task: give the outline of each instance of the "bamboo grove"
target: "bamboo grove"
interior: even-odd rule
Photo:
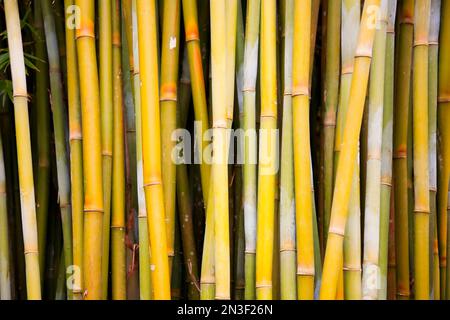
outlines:
[[[450,184],[450,0],[1,0],[0,13],[0,299],[35,300],[166,300],[170,299],[303,300],[321,299],[332,300],[450,300],[450,263],[446,263],[450,242]]]

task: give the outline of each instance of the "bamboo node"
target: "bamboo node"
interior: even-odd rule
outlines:
[[[256,90],[254,86],[250,86],[252,87],[243,87],[242,90],[243,93],[248,92],[252,93],[256,92]]]
[[[450,96],[445,96],[441,97],[438,97],[438,103],[446,103],[450,102]]]
[[[155,186],[162,185],[162,182],[160,181],[154,181],[152,182],[144,183],[143,187],[145,188]]]
[[[362,268],[357,266],[343,266],[343,270],[345,271],[354,272],[361,272],[362,270]]]
[[[429,44],[428,39],[415,39],[413,45],[415,47],[424,46],[428,46]]]
[[[337,229],[339,228],[334,228],[330,226],[328,234],[332,234],[342,237],[346,236],[345,235],[345,230],[339,229],[341,228]]]
[[[104,213],[104,209],[102,208],[103,209],[93,208],[84,208],[84,210],[83,210],[85,214],[92,213]]]
[[[36,249],[25,249],[24,252],[25,255],[34,254],[38,254],[38,250]]]
[[[299,276],[313,276],[315,275],[315,271],[314,267],[302,267],[298,266],[297,269],[296,275]]]

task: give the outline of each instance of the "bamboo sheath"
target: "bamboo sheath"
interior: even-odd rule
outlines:
[[[256,119],[256,83],[258,68],[259,36],[260,22],[260,9],[261,5],[260,0],[249,0],[247,7],[247,14],[245,36],[244,63],[243,96],[243,117],[242,126],[245,133],[248,133],[249,137],[244,146],[243,189],[245,244],[245,299],[250,300],[256,298],[255,284],[256,234],[257,190],[257,168],[256,164],[257,154]]]
[[[440,265],[441,285],[441,299],[448,299],[450,296],[450,288],[449,283],[450,268],[446,258],[449,246],[448,233],[447,235],[448,225],[448,221],[446,213],[446,206],[448,210],[448,193],[446,189],[449,184],[450,178],[450,131],[444,127],[450,120],[450,87],[449,83],[450,75],[450,61],[449,63],[450,48],[448,41],[442,40],[440,45],[439,52],[438,113],[438,127],[439,143],[441,155],[438,182],[438,203],[439,241],[439,251],[441,259]],[[450,3],[447,1],[443,1],[441,11],[441,22],[440,39],[449,39],[450,35]]]
[[[113,82],[113,144],[112,167],[112,178],[111,231],[111,259],[112,299],[117,300],[124,300],[127,298],[126,283],[126,258],[125,235],[126,228],[125,221],[125,146],[124,113],[122,81],[122,59],[121,52],[122,48],[120,14],[120,5],[119,0],[115,0],[111,2],[112,8],[112,60]]]
[[[68,160],[66,142],[67,141],[66,134],[67,116],[64,105],[62,80],[59,44],[56,36],[55,23],[50,1],[48,0],[41,0],[41,6],[45,30],[49,64],[51,96],[50,97],[52,109],[56,156],[58,189],[58,195],[62,222],[65,265],[66,269],[71,267],[73,259],[72,252],[72,219],[70,197],[70,170]],[[67,293],[69,299],[72,299],[72,290],[68,288]]]
[[[413,97],[413,117],[414,163],[414,261],[415,283],[415,298],[419,300],[429,299],[429,274],[430,270],[429,259],[429,232],[430,210],[428,146],[428,41],[430,18],[430,1],[417,0],[415,10],[414,49]]]
[[[449,59],[450,53],[450,47],[448,41],[444,40],[450,38],[450,3],[447,1],[443,1],[441,11],[441,26],[440,39],[442,39],[439,51],[439,64],[438,119],[438,125],[442,165],[439,176],[438,187],[438,204],[439,216],[446,217],[445,212],[445,203],[447,203],[447,213],[450,206],[448,202],[449,196],[445,189],[448,188],[450,177],[450,132],[446,126],[450,121],[450,63]],[[446,263],[445,256],[439,246],[439,251],[443,260],[441,265],[441,298],[449,299],[450,295],[450,287],[449,283],[450,277],[450,265]],[[446,228],[441,229],[442,235],[447,235],[448,223]],[[450,242],[447,236],[446,248],[448,252]],[[450,220],[441,219],[442,223],[448,222]],[[445,272],[445,277],[442,276]],[[442,294],[445,291],[445,295]]]
[[[26,77],[21,30],[18,6],[16,0],[5,0],[4,5],[6,21],[6,25],[8,33],[8,43],[10,54],[11,73],[13,85],[14,106],[19,179],[21,199],[22,226],[24,238],[24,243],[27,286],[27,297],[31,300],[37,300],[41,299],[41,293],[39,263],[36,212],[33,175],[28,111]]]
[[[109,256],[110,240],[111,209],[112,171],[113,143],[113,71],[112,50],[113,46],[112,23],[112,1],[108,0],[102,0],[98,2],[99,26],[99,74],[101,118],[102,156],[103,186],[103,196],[104,212],[103,216],[102,261],[102,289],[103,299],[107,299],[108,289]]]
[[[40,2],[35,2],[34,8],[35,10],[35,26],[36,30],[35,41],[36,56],[39,60],[36,63],[36,68],[39,70],[36,75],[36,117],[37,131],[36,133],[38,153],[38,168],[36,174],[36,209],[38,232],[39,257],[41,276],[41,282],[42,284],[45,267],[45,255],[47,227],[49,200],[50,178],[50,118],[49,97],[48,93],[49,85],[49,78],[45,71],[48,71],[45,37],[41,6]]]
[[[102,169],[101,171],[102,157],[101,124],[99,87],[97,71],[97,64],[94,27],[94,2],[87,0],[76,0],[75,4],[83,14],[80,17],[80,27],[76,31],[78,62],[80,82],[80,93],[82,112],[83,157],[84,189],[84,213],[83,269],[90,271],[85,273],[83,278],[84,298],[90,300],[97,300],[102,298],[102,271],[101,267],[102,259],[103,202]]]
[[[431,0],[429,36],[429,58],[428,79],[429,83],[428,88],[428,102],[429,116],[428,120],[429,170],[430,214],[430,243],[429,247],[430,265],[430,299],[440,300],[440,279],[437,225],[437,169],[438,165],[437,154],[437,115],[438,93],[438,73],[439,51],[439,35],[441,0]]]
[[[414,1],[408,0],[399,4],[399,14],[398,19],[399,26],[396,74],[395,82],[396,94],[394,98],[394,132],[393,167],[394,188],[395,222],[396,263],[397,279],[397,299],[409,299],[410,294],[409,263],[409,249],[408,238],[410,226],[408,220],[408,199],[407,176],[407,159],[408,143],[407,139],[409,110],[410,106],[411,69],[412,65],[412,52],[414,20]]]
[[[343,144],[337,169],[336,181],[339,181],[339,188],[335,187],[331,217],[331,222],[329,231],[323,271],[322,285],[320,293],[320,299],[335,299],[339,270],[339,263],[342,258],[342,248],[346,222],[352,180],[355,164],[354,160],[357,154],[357,148],[363,113],[372,53],[372,49],[376,27],[376,19],[380,5],[380,1],[369,1],[365,2],[361,21],[361,26],[359,38],[355,56],[355,63],[354,72],[352,80],[351,91],[345,129],[344,128],[343,141],[347,142]]]
[[[384,90],[386,47],[386,33],[388,21],[388,0],[381,0],[381,5],[377,23],[378,25],[374,42],[369,89],[368,114],[368,148],[366,168],[367,170],[366,178],[364,228],[364,240],[363,273],[362,283],[363,287],[363,299],[374,300],[378,299],[378,292],[380,280],[379,255],[380,218],[381,190],[381,165],[384,101]]]
[[[152,296],[151,287],[150,251],[148,228],[148,221],[146,208],[144,187],[143,180],[142,143],[142,128],[141,105],[140,86],[141,82],[140,77],[139,52],[139,46],[137,28],[136,0],[132,1],[133,47],[133,58],[134,62],[133,75],[134,99],[135,109],[136,133],[136,151],[137,173],[138,216],[139,248],[139,267],[140,297],[141,300],[150,300]]]
[[[280,195],[280,206],[279,210],[280,220],[280,273],[281,299],[286,300],[296,300],[297,296],[296,277],[296,259],[295,228],[295,205],[293,175],[294,177],[293,144],[292,96],[292,63],[293,43],[294,11],[294,0],[286,0],[283,14],[284,16],[284,73],[283,120],[281,154]]]
[[[170,276],[167,252],[167,239],[165,225],[165,215],[163,189],[161,175],[161,154],[160,121],[157,51],[156,43],[156,15],[154,2],[150,2],[142,0],[137,0],[137,8],[139,44],[139,52],[141,79],[142,133],[143,173],[147,212],[152,265],[152,284],[154,288],[154,299],[159,300],[170,300]]]
[[[276,136],[274,133],[277,126],[277,93],[276,72],[277,68],[276,53],[276,1],[269,0],[261,2],[261,65],[260,69],[261,75],[261,104],[260,127],[260,145],[258,181],[258,197],[257,204],[258,216],[257,231],[256,254],[256,298],[260,300],[272,299],[272,264],[274,236],[275,192],[277,170],[276,156]]]
[[[162,175],[164,191],[166,219],[168,240],[168,248],[169,264],[172,260],[174,255],[174,248],[175,230],[174,226],[175,220],[176,175],[176,169],[174,161],[172,159],[172,152],[176,142],[172,140],[172,135],[177,127],[177,87],[179,51],[180,8],[180,4],[179,0],[170,0],[164,2],[164,7],[161,49],[162,50],[161,61],[161,86],[160,90],[161,112],[162,163],[164,164],[162,168]]]
[[[72,272],[74,276],[73,287],[73,291],[74,299],[81,300],[83,293],[83,227],[84,218],[83,217],[83,162],[82,139],[81,111],[77,56],[75,36],[75,31],[68,23],[73,13],[72,8],[74,0],[65,0],[66,22],[66,57],[67,71],[70,75],[67,80],[68,96],[69,132],[70,152],[71,199],[72,209],[73,262],[74,266]]]
[[[335,137],[334,162],[335,170],[339,159],[342,143],[343,130],[345,126],[345,120],[347,113],[349,97],[354,65],[354,58],[358,37],[360,18],[360,7],[361,5],[359,0],[352,0],[348,1],[343,1],[341,10],[342,12],[342,28],[341,32],[342,44],[341,49],[342,57],[342,61],[339,98],[339,104],[337,116]],[[361,299],[361,219],[360,196],[359,167],[359,156],[356,160],[356,167],[353,173],[352,189],[351,191],[348,216],[348,221],[346,227],[346,236],[344,240],[343,263],[344,299],[355,300]]]
[[[378,292],[378,300],[387,300],[388,274],[388,257],[389,231],[389,223],[391,208],[392,170],[393,128],[394,94],[395,56],[395,23],[397,4],[397,0],[390,0],[388,3],[388,22],[386,32],[386,48],[385,59],[384,92],[383,127],[382,136],[381,165],[381,192],[380,215],[379,257],[380,279],[380,286]]]

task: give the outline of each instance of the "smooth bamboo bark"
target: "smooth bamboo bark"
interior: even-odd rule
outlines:
[[[41,6],[44,23],[49,63],[50,81],[50,86],[51,92],[50,96],[52,108],[54,134],[55,138],[56,163],[57,167],[58,197],[61,215],[63,234],[63,240],[65,264],[66,269],[71,267],[73,259],[72,250],[72,220],[70,196],[70,176],[69,159],[67,153],[66,141],[68,140],[66,136],[67,116],[65,109],[63,98],[63,87],[59,46],[56,34],[55,21],[52,11],[50,0],[41,0]],[[68,288],[67,293],[69,301],[73,296],[73,292]],[[66,274],[67,278],[70,275]]]
[[[309,96],[310,41],[311,21],[311,1],[303,1],[294,3],[294,16],[292,78],[292,102],[294,169],[295,183],[296,233],[297,245],[297,297],[301,300],[312,300],[314,296],[314,252],[313,229],[313,202],[311,190],[311,156],[309,118]]]
[[[154,288],[154,299],[159,300],[170,300],[170,279],[169,264],[167,254],[167,240],[165,224],[164,196],[161,175],[161,141],[158,72],[158,59],[156,41],[157,35],[156,30],[157,22],[154,2],[143,0],[137,0],[137,7],[139,46],[139,54],[141,78],[142,134],[143,172],[148,221],[149,236],[151,251],[151,259],[154,266],[152,273],[152,284]]]
[[[11,300],[12,296],[12,285],[10,269],[11,263],[11,256],[9,244],[9,239],[10,229],[8,223],[7,198],[7,189],[5,169],[5,164],[3,152],[3,144],[1,136],[0,139],[0,300]]]
[[[99,82],[97,72],[97,63],[94,26],[95,8],[93,0],[76,0],[75,4],[83,14],[80,17],[80,28],[76,29],[77,48],[80,84],[80,94],[82,110],[83,160],[84,186],[84,216],[83,267],[86,271],[83,278],[84,298],[88,300],[98,300],[102,298],[102,252],[103,218],[104,209],[103,205],[102,166],[101,116],[100,109]]]
[[[256,298],[255,284],[256,234],[257,219],[256,215],[257,209],[257,165],[256,167],[257,155],[256,114],[256,84],[258,68],[259,37],[260,21],[260,9],[261,5],[260,0],[250,0],[247,5],[247,12],[245,36],[244,63],[243,96],[243,118],[242,125],[244,132],[248,137],[244,143],[243,192],[244,214],[245,242],[245,277],[246,281],[245,296],[245,300],[252,300]]]
[[[381,0],[381,5],[377,23],[378,25],[374,42],[369,89],[368,114],[368,140],[367,144],[368,148],[366,170],[367,168],[365,196],[364,237],[363,276],[362,280],[363,290],[363,299],[374,300],[378,299],[378,292],[380,280],[379,254],[381,187],[381,165],[384,101],[384,91],[386,48],[386,33],[388,21],[388,0]]]
[[[13,87],[15,122],[19,179],[21,199],[22,227],[24,239],[24,243],[27,287],[27,296],[29,300],[41,300],[41,294],[38,245],[36,213],[31,148],[30,131],[29,127],[27,94],[26,75],[22,42],[21,27],[17,0],[4,0],[4,6],[8,36],[8,42],[10,57],[11,72]]]
[[[162,175],[164,190],[168,243],[168,248],[169,264],[172,260],[174,255],[174,248],[175,230],[174,226],[175,220],[176,177],[176,169],[174,161],[172,159],[172,153],[176,142],[172,140],[172,135],[177,127],[177,85],[179,58],[180,0],[168,0],[164,2],[164,10],[161,47],[162,51],[161,64],[161,86],[160,90],[161,112],[161,118],[162,124],[161,128],[162,148]]]
[[[397,275],[397,298],[402,299],[409,299],[410,295],[409,254],[409,250],[408,237],[410,228],[408,218],[408,198],[407,175],[407,159],[408,143],[407,139],[409,110],[410,106],[411,69],[412,65],[412,52],[414,20],[414,0],[406,0],[399,7],[399,20],[398,49],[396,61],[396,68],[395,89],[396,93],[394,103],[395,107],[394,112],[394,140],[393,163],[394,190],[395,218],[396,267]]]
[[[99,16],[99,71],[101,122],[102,152],[103,190],[103,197],[104,211],[103,215],[102,274],[102,285],[103,299],[107,299],[108,291],[109,258],[110,240],[111,210],[112,171],[113,145],[113,73],[112,50],[113,46],[112,23],[112,0],[100,0],[98,4]]]
[[[296,277],[295,211],[294,183],[293,179],[294,173],[293,141],[292,96],[292,66],[294,15],[294,0],[286,0],[283,14],[284,18],[284,79],[283,112],[283,125],[282,134],[281,157],[280,192],[280,206],[279,210],[280,218],[280,273],[281,299],[286,300],[296,300],[297,296]]]
[[[372,55],[372,50],[376,28],[376,18],[379,11],[380,1],[376,0],[369,0],[365,2],[361,22],[361,26],[358,43],[355,55],[355,64],[351,87],[349,105],[343,139],[347,143],[343,144],[337,169],[336,181],[339,181],[335,188],[331,216],[331,221],[326,249],[320,299],[335,299],[338,279],[340,272],[340,262],[342,259],[342,248],[345,231],[352,179],[355,166],[355,161],[357,153],[358,140],[361,127],[365,99]]]
[[[274,236],[275,198],[277,167],[277,137],[276,133],[277,123],[277,87],[276,32],[276,1],[271,0],[261,1],[261,55],[260,80],[261,92],[260,139],[258,183],[258,200],[257,204],[258,216],[257,231],[256,254],[256,298],[260,300],[272,299],[272,264]]]
[[[119,0],[112,0],[112,33],[113,93],[113,146],[112,169],[112,184],[111,227],[111,261],[112,299],[117,300],[126,300],[127,296],[126,285],[126,258],[125,235],[126,228],[125,221],[126,217],[125,198],[125,152],[124,111],[122,81],[122,60],[121,51],[122,49],[120,15],[120,5]]]
[[[429,257],[429,240],[430,202],[429,185],[428,138],[428,39],[430,19],[430,1],[418,0],[416,2],[415,12],[413,80],[413,117],[414,163],[414,261],[415,283],[415,299],[420,300],[429,299],[429,274],[430,270]]]
[[[394,89],[395,59],[395,23],[397,4],[397,0],[388,0],[388,18],[385,60],[384,93],[383,125],[381,159],[381,187],[380,220],[379,257],[380,279],[380,286],[378,292],[378,300],[387,300],[388,274],[388,257],[389,235],[389,223],[391,208],[392,170],[393,132]]]
[[[83,225],[84,221],[83,212],[83,157],[81,113],[80,90],[79,86],[78,65],[76,48],[75,31],[68,22],[74,13],[73,0],[65,0],[66,18],[66,45],[67,69],[68,75],[67,79],[68,97],[70,160],[71,194],[72,213],[73,259],[73,291],[74,299],[81,300],[83,297],[83,274],[82,270],[83,266]]]

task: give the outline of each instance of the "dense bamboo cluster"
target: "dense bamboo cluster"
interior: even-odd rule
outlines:
[[[2,0],[0,10],[0,299],[101,300],[235,299],[336,300],[450,299],[450,266],[447,262],[450,200],[450,0],[100,0]]]

